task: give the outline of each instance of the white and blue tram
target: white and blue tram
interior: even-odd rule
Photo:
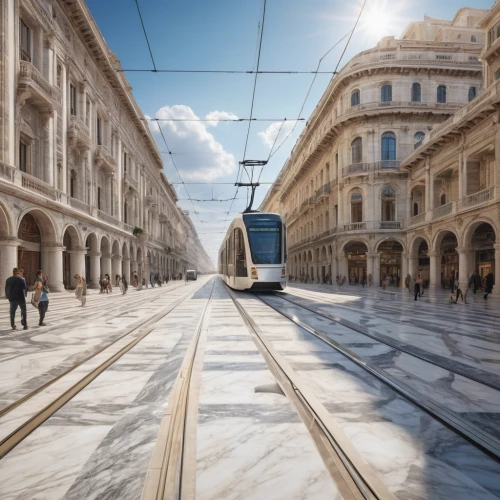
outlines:
[[[233,289],[242,290],[260,291],[285,289],[287,276],[287,253],[285,224],[280,215],[269,213],[252,212],[238,215],[231,224],[220,248],[219,255],[219,273],[224,282]]]

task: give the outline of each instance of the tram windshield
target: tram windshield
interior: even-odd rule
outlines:
[[[247,230],[252,262],[255,264],[281,264],[281,253],[282,231],[283,225],[280,217],[272,214],[244,214],[243,219]]]

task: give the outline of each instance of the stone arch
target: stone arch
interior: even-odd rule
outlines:
[[[498,234],[499,232],[494,221],[486,217],[482,217],[473,221],[466,226],[463,232],[461,246],[468,247],[472,241],[475,231],[483,224],[489,224],[492,228],[494,232],[496,241],[498,238]]]
[[[6,205],[4,205],[0,200],[0,238],[5,238],[11,236],[15,236],[13,229],[14,226],[11,213]]]
[[[99,252],[98,239],[97,235],[93,232],[89,232],[86,236],[85,242],[85,246],[87,249],[87,251],[94,252]]]
[[[425,237],[421,235],[418,235],[414,236],[408,247],[409,249],[409,254],[412,256],[417,256],[419,248],[422,242],[425,242],[427,245],[429,249],[430,247],[430,241]]]
[[[125,259],[130,259],[130,252],[129,245],[127,241],[124,241],[122,245],[122,257]]]
[[[379,252],[380,245],[384,243],[389,241],[393,241],[398,243],[401,245],[403,254],[404,253],[406,253],[406,245],[404,241],[396,237],[392,236],[387,236],[379,241],[376,245],[376,248],[375,253]]]
[[[100,242],[100,247],[99,245],[100,251],[104,254],[110,254],[111,252],[111,243],[109,239],[106,235],[105,235],[101,237]]]
[[[112,252],[111,252],[113,256],[121,256],[119,240],[115,239],[112,244]]]
[[[452,227],[453,228],[445,229],[441,229],[434,235],[432,243],[432,250],[440,252],[441,245],[443,240],[447,234],[448,233],[452,233],[455,237],[458,243],[459,239],[456,230]]]
[[[67,224],[64,228],[62,232],[63,245],[65,246],[67,250],[73,250],[77,247],[83,247],[83,239],[81,234],[79,230],[72,224]],[[70,247],[67,246],[65,242],[65,238],[69,238],[71,242]]]
[[[321,250],[321,261],[326,261],[327,259],[327,257],[326,246],[323,246]]]
[[[312,254],[311,250],[310,249],[307,253],[307,260],[308,262],[312,262],[313,257]]]
[[[365,239],[361,237],[355,237],[357,238],[352,238],[345,241],[341,243],[339,254],[343,254],[346,252],[346,248],[351,244],[356,243],[362,243],[366,246],[367,250],[367,252],[371,252],[371,247],[368,241]]]
[[[21,228],[21,224],[25,216],[29,214],[33,217],[40,231],[42,244],[47,243],[51,243],[56,244],[56,242],[60,241],[56,228],[57,227],[50,215],[38,208],[30,208],[23,211],[19,216],[17,224],[17,233],[18,235]]]

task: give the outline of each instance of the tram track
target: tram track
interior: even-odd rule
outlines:
[[[138,325],[132,326],[125,330],[124,334],[115,339],[110,343],[103,346],[97,351],[84,358],[56,376],[36,388],[14,402],[0,409],[0,418],[1,418],[45,389],[72,371],[96,356],[138,328],[142,326],[142,322]],[[104,316],[107,316],[115,310],[123,307],[129,303],[135,306],[155,302],[164,297],[160,294],[154,297],[145,297],[138,301],[132,299],[125,303],[122,302],[114,307],[106,308],[102,314],[93,316],[93,319],[98,319]],[[57,333],[57,330],[61,329],[66,331],[72,325],[65,325],[51,331],[52,334]],[[181,285],[168,289],[172,291],[182,287]],[[96,309],[102,309],[102,305]]]
[[[430,398],[425,396],[373,364],[366,361],[359,355],[332,339],[325,333],[305,323],[296,317],[282,310],[265,300],[259,295],[255,295],[260,301],[311,335],[320,340],[333,349],[386,385],[399,394],[408,401],[422,410],[495,460],[500,462],[500,442],[497,438],[475,425],[469,422],[456,413],[449,410]],[[309,307],[304,306],[282,296],[282,292],[273,294],[294,305],[319,315],[326,319],[346,325],[327,314]],[[351,328],[361,334],[356,328]],[[376,341],[380,339],[373,337]],[[398,347],[393,346],[396,350]]]
[[[90,361],[96,359],[107,350],[113,347],[119,347],[119,349],[112,353],[96,366],[55,397],[50,399],[49,404],[44,403],[26,419],[7,434],[0,438],[0,459],[6,455],[28,436],[87,386],[103,372],[155,330],[155,325],[163,318],[172,312],[207,283],[203,282],[194,288],[190,287],[189,291],[163,308],[155,315],[129,328],[125,332],[112,342],[78,363],[72,366],[46,383],[2,410],[0,418],[12,413],[26,403],[33,400],[44,391]],[[132,336],[132,340],[121,346],[117,344]]]

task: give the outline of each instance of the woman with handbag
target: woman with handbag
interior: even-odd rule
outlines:
[[[49,293],[48,287],[40,281],[36,281],[34,285],[34,292],[32,296],[31,302],[33,306],[37,308],[39,312],[39,326],[45,326],[44,321],[45,315],[48,309],[49,301],[47,294]]]
[[[420,273],[418,273],[416,278],[415,280],[414,291],[415,301],[417,301],[417,297],[421,295],[421,289],[423,286],[423,280]]]
[[[84,278],[77,274],[74,277],[76,281],[76,285],[75,294],[76,298],[81,302],[83,308],[86,302],[86,284]]]

